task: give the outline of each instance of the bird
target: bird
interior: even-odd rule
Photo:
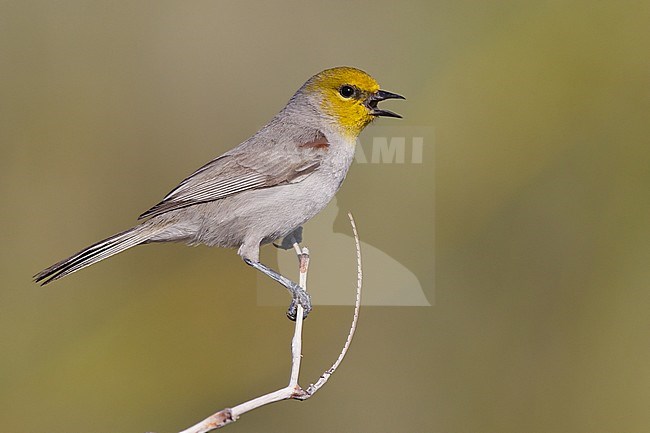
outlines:
[[[187,177],[158,203],[139,216],[140,223],[94,244],[34,275],[35,282],[45,285],[137,245],[162,242],[182,242],[188,244],[236,248],[244,262],[282,284],[291,292],[292,300],[286,316],[296,320],[297,304],[302,305],[304,318],[312,309],[310,297],[302,287],[258,261],[260,246],[282,238],[300,241],[301,226],[326,207],[341,186],[353,161],[359,133],[377,117],[402,118],[399,114],[378,107],[379,102],[389,99],[406,99],[401,95],[381,89],[376,80],[367,73],[354,67],[340,66],[321,71],[307,80],[271,120],[250,138],[204,165]]]

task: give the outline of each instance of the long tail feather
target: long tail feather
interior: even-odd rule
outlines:
[[[117,234],[94,244],[86,248],[72,256],[57,263],[38,273],[33,277],[35,282],[45,285],[49,283],[121,252],[132,247],[140,244],[150,239],[156,232],[152,233],[151,227],[145,227],[141,225]]]

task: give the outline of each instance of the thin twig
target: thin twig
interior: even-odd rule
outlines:
[[[295,399],[304,400],[310,397],[328,381],[330,377],[336,370],[345,356],[351,343],[353,337],[355,333],[359,315],[361,300],[362,272],[362,268],[360,244],[356,225],[352,214],[348,211],[348,216],[351,224],[354,236],[356,249],[357,269],[357,287],[355,303],[355,308],[352,322],[349,333],[343,348],[337,359],[331,367],[323,373],[315,384],[311,384],[305,391],[305,395],[296,397]]]
[[[317,382],[309,386],[306,390],[302,389],[298,383],[302,353],[301,349],[302,345],[303,308],[299,303],[297,307],[295,327],[291,345],[292,353],[292,363],[289,384],[283,388],[240,404],[232,408],[226,408],[216,413],[195,425],[180,433],[206,433],[236,421],[242,414],[268,404],[287,399],[305,400],[309,398],[325,384],[341,363],[349,347],[356,329],[359,314],[361,297],[362,275],[360,244],[355,222],[352,215],[348,213],[355,239],[357,264],[357,283],[355,307],[351,328],[343,348],[337,359],[329,369],[323,373]],[[301,248],[296,243],[294,247],[299,258],[300,280],[300,286],[306,290],[306,284],[309,261],[309,252],[307,248]]]
[[[302,338],[303,316],[303,307],[298,303],[297,308],[295,329],[292,341],[292,365],[289,383],[288,387],[295,389],[300,388],[298,384],[302,354]],[[296,251],[301,251],[298,255],[299,261],[299,285],[307,291],[307,275],[309,264],[309,250],[305,247],[301,250],[296,242]]]

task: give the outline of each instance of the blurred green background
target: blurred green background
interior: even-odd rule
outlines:
[[[33,273],[93,242],[127,227],[189,172],[251,135],[273,115],[308,77],[326,67],[351,64],[371,72],[386,89],[407,95],[408,101],[389,103],[405,120],[381,119],[377,126],[428,127],[436,131],[420,165],[358,164],[337,197],[340,210],[333,231],[349,234],[345,211],[354,211],[362,239],[410,268],[419,279],[432,307],[364,307],[356,339],[340,370],[320,393],[306,403],[284,402],[249,413],[227,431],[329,432],[582,433],[647,432],[650,425],[650,143],[650,3],[605,1],[438,1],[404,2],[377,0],[370,2],[165,2],[5,1],[0,3],[0,189],[2,196],[0,264],[0,430],[4,432],[171,432],[181,430],[216,411],[286,384],[291,327],[282,307],[257,306],[256,276],[233,251],[170,245],[139,247],[42,289],[29,281]],[[306,322],[302,384],[314,381],[335,358],[348,331],[351,308],[322,306]],[[337,257],[317,257],[313,265],[324,266]],[[327,286],[328,280],[311,280],[311,286]],[[278,287],[275,294],[283,303],[288,296]]]

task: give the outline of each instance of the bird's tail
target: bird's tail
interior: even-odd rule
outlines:
[[[144,243],[160,232],[162,228],[155,228],[146,222],[142,224],[98,242],[34,275],[34,281],[43,285],[63,277],[137,245]]]

